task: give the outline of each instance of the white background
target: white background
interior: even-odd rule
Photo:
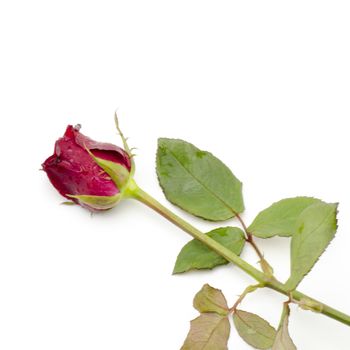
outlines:
[[[92,216],[80,207],[62,206],[63,198],[52,188],[43,172],[39,172],[40,164],[52,153],[55,140],[62,135],[67,124],[82,123],[83,132],[98,140],[119,143],[113,123],[113,113],[117,108],[124,132],[129,136],[131,145],[138,147],[136,180],[145,189],[166,204],[155,175],[155,156],[157,137],[182,138],[212,152],[226,163],[243,183],[246,208],[243,218],[249,223],[259,211],[281,198],[302,195],[316,196],[330,202],[340,201],[338,234],[316,266],[300,286],[300,290],[346,312],[350,312],[349,258],[350,236],[349,146],[350,86],[350,6],[348,1],[165,1],[28,1],[4,0],[0,6],[1,65],[0,69],[1,163],[0,304],[0,350],[158,349],[175,350],[180,348],[189,328],[189,321],[198,314],[191,306],[193,295],[207,282],[225,292],[230,305],[252,280],[232,265],[218,268],[214,271],[171,276],[173,265],[180,248],[191,238],[139,203],[127,200],[112,211]],[[323,316],[303,311],[293,306],[289,329],[298,349],[347,350],[350,346],[350,328]],[[247,298],[241,308],[258,313],[277,326],[283,297],[270,290],[262,290]],[[286,280],[289,269],[288,239],[257,240],[280,279]],[[201,221],[172,208],[204,231],[219,226]],[[249,349],[232,329],[229,349]],[[255,265],[257,259],[248,248],[242,256]],[[224,224],[237,225],[234,220]]]

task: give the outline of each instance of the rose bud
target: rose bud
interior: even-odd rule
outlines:
[[[80,133],[80,124],[74,127],[69,125],[66,130],[64,136],[58,139],[55,144],[54,154],[45,161],[42,166],[53,186],[57,189],[60,194],[76,203],[93,211],[111,209],[121,200],[123,189],[129,181],[132,164],[130,153],[112,144],[97,142]]]

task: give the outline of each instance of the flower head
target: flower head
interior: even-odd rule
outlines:
[[[63,196],[91,210],[102,210],[111,208],[120,200],[118,197],[123,184],[130,173],[132,164],[129,154],[121,148],[112,144],[97,142],[80,133],[80,125],[74,126],[69,124],[64,135],[56,141],[53,155],[46,159],[42,166],[52,184],[58,191]]]

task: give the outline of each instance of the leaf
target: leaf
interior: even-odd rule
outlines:
[[[255,314],[240,310],[236,310],[233,316],[234,324],[238,332],[242,339],[250,345],[258,349],[270,349],[274,342],[276,334],[276,330],[265,320]]]
[[[193,302],[193,306],[201,313],[214,312],[220,315],[225,316],[228,314],[229,310],[226,300],[221,290],[214,288],[207,284],[205,284],[202,288],[196,295]]]
[[[272,349],[273,350],[297,350],[297,349],[291,338],[289,334],[288,328],[289,314],[289,306],[285,304],[284,305],[284,309],[282,315],[281,322],[278,330],[276,336]]]
[[[248,231],[255,236],[262,238],[267,238],[275,236],[280,236],[287,237],[292,236],[294,231],[296,222],[300,214],[308,207],[316,203],[322,203],[322,201],[318,199],[309,197],[296,197],[281,200],[273,204],[269,207],[259,213],[252,223],[248,228]]]
[[[291,241],[291,275],[286,284],[286,288],[289,290],[294,290],[303,278],[311,269],[335,235],[337,227],[337,221],[336,217],[337,213],[337,204],[329,204],[322,202],[313,205],[304,210],[297,221],[296,228]]]
[[[232,173],[228,167],[210,153],[200,150],[190,143],[181,140],[162,138],[158,140],[157,163],[157,173],[160,184],[166,197],[169,201],[190,213],[208,220],[217,221],[226,220],[243,211],[244,207],[242,196],[242,184]]]
[[[190,330],[181,350],[226,350],[228,349],[227,345],[230,332],[230,326],[229,321],[227,317],[223,317],[214,313],[205,313],[193,320],[191,322]]]
[[[180,252],[177,258],[173,272],[174,274],[186,272],[193,269],[211,269],[217,266],[227,264],[228,261],[199,241],[195,239],[193,239],[184,246]],[[229,249],[238,256],[241,252],[245,243],[245,239],[243,231],[239,228],[233,227],[223,227],[210,231],[207,235],[224,246]]]
[[[288,318],[285,318],[283,322],[282,327],[278,330],[275,341],[273,345],[272,350],[297,350],[297,349],[291,338],[289,334],[288,327]]]

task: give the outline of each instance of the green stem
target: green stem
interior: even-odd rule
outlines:
[[[246,238],[246,242],[250,244],[260,259],[259,262],[263,272],[271,276],[273,275],[273,270],[271,266],[264,257],[255,242],[252,234],[249,232],[245,223],[238,213],[235,213],[236,218],[237,218],[241,225],[244,231]]]
[[[256,285],[251,285],[247,287],[239,297],[235,303],[230,309],[229,311],[234,313],[235,311],[236,313],[237,308],[239,305],[243,300],[249,293],[252,293],[259,288],[261,288],[265,286],[262,284],[258,284]]]
[[[289,303],[292,302],[289,300],[283,303],[283,307],[280,319],[280,324],[279,322],[278,330],[282,327],[284,322],[285,318],[288,318],[290,313]]]
[[[157,212],[171,222],[189,234],[194,238],[200,241],[220,255],[240,268],[252,277],[262,285],[274,290],[289,297],[291,296],[294,300],[299,301],[303,299],[309,299],[320,306],[320,313],[336,320],[350,326],[350,316],[328,306],[298,291],[290,292],[285,286],[285,285],[274,278],[263,273],[248,263],[228,249],[208,236],[168,209],[147,193],[137,186],[137,185],[132,179],[124,196],[133,198],[143,203]]]

